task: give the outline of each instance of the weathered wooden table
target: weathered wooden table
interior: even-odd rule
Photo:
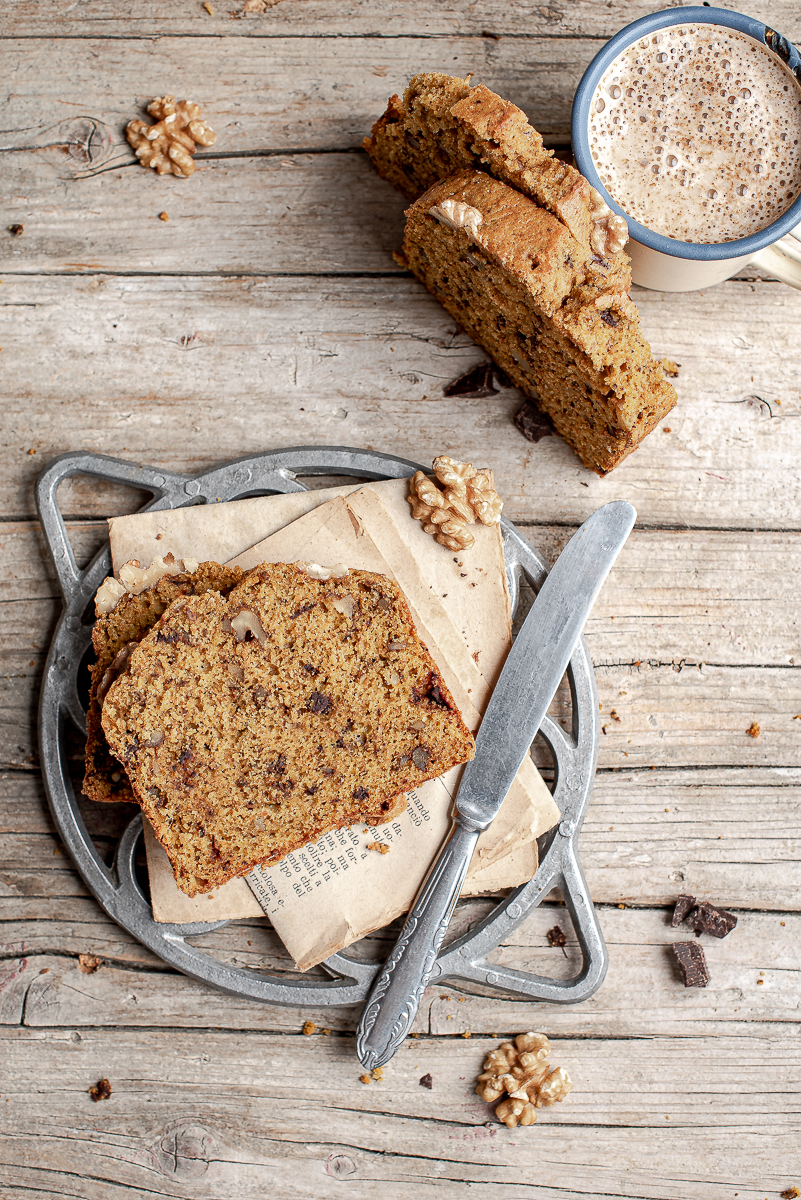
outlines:
[[[702,294],[633,293],[656,354],[679,362],[679,406],[631,459],[604,481],[590,475],[557,437],[526,443],[509,422],[521,397],[508,390],[491,399],[443,399],[442,386],[483,357],[422,288],[393,262],[404,204],[371,170],[359,143],[390,93],[423,68],[471,73],[523,107],[552,145],[566,145],[572,89],[604,38],[653,6],[642,0],[450,3],[300,0],[177,0],[170,4],[18,0],[0,13],[0,371],[2,375],[2,734],[0,1196],[104,1198],[151,1195],[199,1198],[538,1197],[764,1200],[801,1181],[798,1126],[801,732],[799,560],[801,293],[751,272]],[[426,462],[440,451],[494,466],[508,515],[551,557],[595,506],[617,496],[634,501],[640,521],[587,627],[605,719],[598,778],[580,849],[611,953],[608,980],[591,1001],[573,1009],[481,999],[438,986],[428,990],[411,1039],[375,1084],[364,1086],[354,1054],[355,1011],[284,1010],[231,999],[171,972],[101,913],[60,846],[49,818],[36,757],[36,705],[41,668],[60,605],[34,514],[32,482],[51,455],[80,447],[187,472],[261,449],[304,444],[362,445]],[[472,1091],[494,1037],[545,1029],[574,1081],[573,1094],[530,1129],[506,1130]],[[200,101],[219,139],[190,180],[157,177],[136,165],[121,131],[152,97],[168,92]],[[726,941],[704,940],[712,982],[706,990],[684,990],[671,955],[670,902],[683,890],[736,909],[740,924]],[[144,497],[79,478],[59,495],[82,564],[102,543],[105,516],[137,508]],[[573,970],[577,948],[552,949],[544,931],[566,914],[551,903],[499,952],[500,960],[548,972]],[[211,939],[229,961],[269,966],[287,961],[262,923],[231,924]],[[86,822],[110,854],[130,810],[85,804]],[[794,39],[801,37],[797,5],[756,0],[749,9]],[[106,1076],[113,1096],[95,1105],[86,1090]],[[474,901],[459,910],[460,928],[487,908]],[[102,960],[88,974],[78,955]]]

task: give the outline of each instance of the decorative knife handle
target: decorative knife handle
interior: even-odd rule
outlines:
[[[362,1065],[369,1070],[386,1063],[393,1055],[408,1033],[433,970],[436,958],[473,854],[480,830],[462,823],[457,815],[448,837],[422,885],[391,955],[376,979],[362,1013],[357,1033],[357,1054]]]

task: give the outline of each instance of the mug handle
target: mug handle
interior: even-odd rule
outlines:
[[[777,242],[756,253],[751,262],[779,280],[801,290],[801,223]]]

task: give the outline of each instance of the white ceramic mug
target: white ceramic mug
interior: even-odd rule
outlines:
[[[626,218],[630,236],[626,249],[632,260],[632,282],[651,289],[680,292],[701,289],[729,278],[750,262],[786,283],[801,289],[801,194],[774,223],[748,237],[731,242],[708,244],[683,242],[658,234],[632,219],[609,194],[600,179],[592,158],[588,132],[591,105],[599,82],[612,61],[638,39],[674,25],[705,24],[724,26],[756,41],[780,59],[801,82],[801,55],[789,41],[760,21],[729,10],[700,6],[659,11],[634,21],[612,38],[593,60],[579,83],[572,110],[573,153],[579,170],[599,192],[612,209]]]

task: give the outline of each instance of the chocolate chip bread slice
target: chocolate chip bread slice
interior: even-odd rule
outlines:
[[[185,595],[200,595],[212,589],[226,595],[243,579],[243,571],[210,561],[197,564],[194,571],[166,575],[140,594],[124,594],[112,609],[98,614],[93,629],[92,639],[96,660],[91,669],[90,695],[87,717],[86,765],[82,791],[91,799],[104,802],[133,801],[134,797],[123,765],[111,753],[101,725],[101,711],[105,695],[114,679],[125,670],[133,648],[156,622],[174,600]]]
[[[416,630],[398,585],[381,575],[355,570],[329,578],[311,564],[265,564],[250,572],[226,599],[216,592],[176,599],[131,654],[127,671],[110,686],[102,711],[102,725],[113,753],[124,763],[134,793],[170,859],[178,886],[190,896],[209,890],[261,864],[272,862],[328,831],[359,822],[380,823],[403,811],[408,790],[473,757],[474,743]]]
[[[518,191],[480,171],[463,171],[436,184],[408,209],[403,251],[403,260],[467,332],[484,347],[506,374],[549,415],[556,429],[577,452],[586,466],[603,475],[620,463],[675,404],[675,393],[642,335],[637,310],[625,293],[602,293],[589,300],[574,251],[574,240],[559,221]]]
[[[402,100],[396,95],[390,98],[387,109],[363,144],[379,174],[412,202],[440,179],[466,168],[481,169],[529,197],[558,220],[579,246],[590,252],[585,258],[585,271],[588,282],[605,290],[627,291],[631,283],[629,259],[622,251],[628,236],[625,220],[612,212],[601,196],[574,167],[554,157],[522,110],[484,86],[470,87],[467,80],[434,71],[412,77]]]

